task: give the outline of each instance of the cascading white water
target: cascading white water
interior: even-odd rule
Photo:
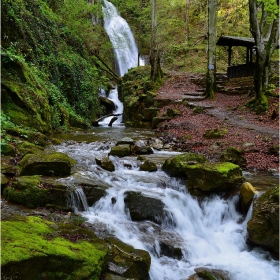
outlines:
[[[82,176],[93,180],[97,178],[102,180],[111,186],[107,191],[107,195],[90,207],[88,211],[82,213],[90,223],[104,224],[109,232],[121,240],[137,249],[144,249],[150,253],[152,260],[151,268],[149,273],[151,280],[181,280],[186,279],[194,272],[194,268],[205,267],[221,269],[229,271],[232,280],[278,280],[279,276],[278,268],[278,262],[273,260],[261,249],[250,249],[246,243],[246,225],[251,213],[251,211],[242,223],[242,217],[235,209],[237,197],[226,200],[215,195],[200,202],[188,193],[183,182],[170,177],[161,171],[150,173],[139,170],[139,163],[134,157],[124,158],[110,157],[116,167],[116,171],[110,172],[101,169],[96,166],[94,158],[101,155],[107,155],[110,150],[111,143],[96,143],[87,143],[63,144],[56,147],[57,150],[66,153],[78,161],[80,170],[83,166]],[[138,222],[133,222],[125,206],[124,199],[126,191],[139,191],[145,196],[151,197],[162,200],[167,217],[160,226],[150,221]],[[181,247],[184,257],[180,260],[161,255],[159,244],[161,240],[169,240],[174,246]],[[112,205],[112,197],[116,202]],[[127,168],[129,162],[130,169]]]
[[[127,22],[122,18],[113,4],[105,0],[103,0],[103,6],[102,8],[104,16],[104,26],[107,33],[113,46],[114,50],[116,65],[116,69],[117,73],[121,76],[128,72],[129,69],[138,66],[138,49],[132,32]],[[119,100],[117,88],[110,91],[108,98],[111,99],[116,105],[117,109],[112,113],[117,114],[122,114],[123,110],[123,103]],[[108,125],[112,117],[108,117],[98,124],[102,125]],[[122,117],[118,117],[114,124],[120,124],[122,121]],[[140,65],[144,65],[143,59],[140,59]]]
[[[117,66],[118,71],[120,76],[123,76],[129,69],[138,66],[138,49],[134,37],[128,24],[119,14],[117,10],[113,4],[105,0],[103,0],[103,4],[104,24],[105,30],[109,37],[114,49]]]

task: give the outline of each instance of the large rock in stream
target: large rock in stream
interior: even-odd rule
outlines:
[[[272,189],[268,190],[257,199],[253,204],[253,213],[252,217],[247,224],[247,228],[250,240],[254,243],[265,247],[279,253],[279,186]]]
[[[18,165],[20,176],[31,175],[35,175],[56,176],[66,176],[70,175],[71,171],[71,165],[75,164],[75,160],[71,159],[68,155],[59,152],[49,153],[26,154]]]
[[[160,224],[163,218],[164,212],[164,203],[161,201],[157,199],[149,197],[144,196],[141,192],[136,192],[130,191],[125,193],[126,196],[125,201],[126,207],[129,209],[131,218],[134,221],[138,221],[149,220],[154,222]]]

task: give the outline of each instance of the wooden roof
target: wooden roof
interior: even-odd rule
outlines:
[[[238,46],[253,47],[255,44],[254,38],[246,37],[227,36],[226,36],[220,36],[220,37],[217,42],[216,45],[223,46]]]

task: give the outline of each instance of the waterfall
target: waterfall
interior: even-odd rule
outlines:
[[[83,168],[82,177],[94,181],[97,177],[108,185],[105,195],[87,210],[81,213],[88,221],[94,225],[104,225],[108,232],[124,242],[131,245],[135,248],[148,251],[152,260],[149,275],[151,280],[184,280],[194,273],[194,268],[205,267],[225,270],[229,272],[231,280],[267,280],[279,280],[279,269],[278,262],[270,258],[269,254],[260,248],[250,248],[246,243],[247,233],[246,224],[251,215],[251,209],[245,220],[236,210],[237,195],[227,200],[216,195],[199,200],[189,194],[183,181],[170,177],[161,170],[151,173],[139,170],[139,163],[135,157],[118,158],[110,156],[116,168],[115,172],[110,172],[101,169],[96,164],[94,158],[99,155],[108,154],[110,147],[103,142],[95,143],[74,143],[64,144],[54,147],[59,151],[67,154],[78,162],[79,168]],[[145,196],[160,200],[164,205],[165,215],[159,225],[148,221],[137,222],[132,221],[128,210],[125,204],[125,196],[128,191],[138,192]],[[182,249],[182,259],[177,259],[164,255],[160,247],[162,241]],[[168,154],[159,152],[152,157],[159,155],[169,157],[172,153]]]
[[[118,75],[123,76],[131,68],[138,66],[138,49],[134,37],[128,24],[119,14],[117,10],[113,4],[105,0],[102,0],[104,4],[102,8],[104,16],[104,26],[107,33],[113,46],[115,55],[117,69]]]
[[[103,6],[102,8],[104,16],[104,26],[107,33],[113,46],[114,50],[116,66],[116,72],[121,76],[128,72],[129,69],[138,66],[138,49],[132,32],[127,22],[120,15],[115,6],[111,3],[105,0],[103,0]],[[123,114],[123,103],[119,100],[117,87],[110,91],[108,98],[112,100],[116,105],[117,109],[112,113],[117,114]],[[108,117],[98,124],[102,125],[108,125],[112,117]],[[122,121],[122,116],[115,121],[115,124],[120,124]],[[144,62],[141,58],[140,65],[144,65]]]

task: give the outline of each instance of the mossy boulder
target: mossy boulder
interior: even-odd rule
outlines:
[[[186,153],[178,155],[177,155],[170,158],[165,161],[162,167],[162,170],[166,172],[168,174],[173,177],[186,177],[186,175],[185,170],[188,165],[192,165],[198,163],[203,163],[207,161],[207,159],[202,155],[191,153]]]
[[[158,199],[153,198],[144,196],[141,192],[136,192],[130,191],[125,193],[126,197],[125,200],[125,204],[126,206],[129,210],[131,218],[134,221],[138,221],[149,220],[154,222],[160,224],[163,218],[164,210],[164,203]]]
[[[6,220],[1,222],[1,243],[2,247],[1,262],[1,275],[3,279],[21,279],[25,280],[32,279],[94,279],[98,280],[103,272],[108,260],[108,249],[106,243],[96,237],[92,231],[66,223],[55,223],[32,216],[27,217],[13,217],[13,219]]]
[[[206,130],[204,134],[203,135],[204,138],[209,139],[216,139],[221,138],[226,135],[226,133],[229,131],[226,129],[209,129],[211,130]]]
[[[253,204],[253,213],[252,217],[247,224],[247,228],[250,240],[254,243],[265,247],[279,253],[279,186],[272,189],[268,190],[257,199]]]
[[[217,269],[212,269],[204,267],[201,267],[194,269],[196,273],[192,275],[187,279],[189,280],[231,280],[230,274],[228,271]]]
[[[43,148],[39,146],[29,142],[24,141],[17,144],[17,148],[19,152],[19,154],[23,155],[23,156],[27,154],[34,154],[41,153],[43,150]]]
[[[223,192],[228,191],[234,188],[239,186],[244,180],[241,168],[233,163],[226,162],[224,163],[205,163],[190,165],[186,166],[185,171],[186,177],[187,175],[186,185],[191,194],[196,195],[201,195],[208,194],[214,192]]]
[[[113,238],[110,238],[106,240],[110,245],[111,249],[110,250],[110,258],[108,264],[108,272],[122,277],[142,280],[147,279],[151,263],[151,258],[148,252],[140,249],[134,249],[133,247]]]
[[[152,128],[157,128],[159,124],[165,121],[168,121],[172,119],[172,118],[167,116],[163,116],[161,117],[157,117],[153,118],[152,123]]]
[[[65,176],[70,175],[71,171],[71,166],[76,162],[67,155],[63,153],[57,152],[53,153],[47,153],[29,154],[25,155],[21,161],[20,161],[18,166],[19,170],[21,176],[28,175],[35,175],[56,176]]]
[[[14,147],[10,144],[6,143],[1,143],[1,155],[8,156],[14,156],[12,157],[16,156],[16,151]]]
[[[11,177],[15,176],[16,172],[15,166],[13,164],[14,162],[13,158],[12,158],[8,156],[1,156],[1,173],[9,177]]]
[[[243,155],[242,151],[233,147],[232,147],[224,151],[220,157],[220,161],[223,162],[231,162],[238,165],[242,168],[245,168],[247,164],[246,158]]]
[[[123,144],[116,146],[112,147],[110,153],[111,155],[120,157],[129,156],[131,153],[131,148],[129,144]]]
[[[140,165],[140,170],[143,171],[153,172],[157,171],[157,167],[155,163],[149,160],[145,160],[143,164]]]
[[[105,170],[110,171],[112,171],[110,172],[115,171],[115,167],[113,163],[109,158],[107,155],[107,157],[97,158],[95,158],[96,162],[96,164],[103,168]]]
[[[110,114],[114,112],[113,111],[117,108],[116,107],[115,103],[111,100],[103,96],[99,96],[99,99],[100,105],[105,107],[106,113],[106,114]]]
[[[25,176],[15,177],[12,181],[10,186],[5,188],[4,193],[5,198],[9,201],[24,205],[30,208],[33,208],[45,206],[53,206],[59,209],[70,209],[67,205],[67,199],[70,194],[67,186],[63,184],[48,178],[44,178],[41,176],[38,175],[34,176]]]
[[[9,177],[8,177],[1,173],[1,188],[2,192],[3,190],[8,183],[9,181]]]

